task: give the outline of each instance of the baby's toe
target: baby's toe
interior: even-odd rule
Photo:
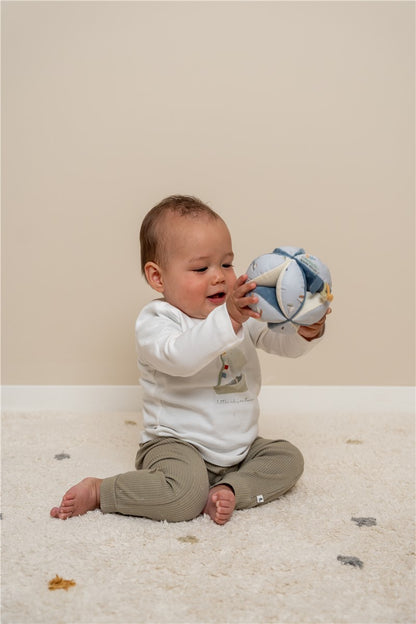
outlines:
[[[57,507],[55,507],[50,510],[50,516],[56,518],[60,517],[59,516],[59,508]]]

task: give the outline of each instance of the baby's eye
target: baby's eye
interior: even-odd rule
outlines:
[[[194,272],[201,273],[205,272],[207,269],[207,267],[200,267],[202,268],[194,269],[193,270]]]
[[[229,263],[226,263],[221,266],[226,269],[229,268],[233,268],[233,265]]]

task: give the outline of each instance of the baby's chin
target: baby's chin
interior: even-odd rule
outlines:
[[[206,297],[205,302],[201,306],[197,308],[193,308],[185,306],[180,305],[176,305],[183,313],[192,318],[199,319],[203,319],[207,318],[212,311],[222,305],[226,302],[226,293],[222,293],[212,296]]]
[[[217,298],[213,300],[207,297],[207,304],[203,309],[190,311],[182,310],[184,313],[193,318],[200,319],[204,319],[208,317],[211,312],[225,303],[226,299],[225,297],[221,300]]]

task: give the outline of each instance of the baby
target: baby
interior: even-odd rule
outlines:
[[[229,230],[220,216],[197,198],[185,196],[171,196],[159,203],[145,216],[140,233],[142,270],[148,283],[161,296],[143,308],[136,322],[137,353],[143,397],[144,431],[135,464],[136,470],[104,479],[88,477],[67,491],[59,506],[51,509],[51,516],[64,519],[98,508],[105,513],[117,513],[173,522],[190,520],[205,512],[220,526],[229,521],[235,509],[246,509],[275,500],[293,487],[303,472],[303,457],[298,449],[286,440],[267,440],[258,436],[260,369],[256,348],[285,357],[298,357],[311,349],[313,340],[324,335],[325,317],[312,326],[299,328],[297,333],[270,330],[266,323],[259,322],[260,315],[247,306],[257,301],[254,282],[248,282],[246,274],[236,278],[233,266],[234,255]]]

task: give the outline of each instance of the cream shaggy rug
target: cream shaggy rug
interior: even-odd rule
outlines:
[[[366,414],[342,412],[326,415],[271,418],[266,409],[262,423],[262,434],[289,439],[304,451],[306,472],[296,487],[278,502],[235,514],[226,526],[218,527],[206,516],[187,523],[170,524],[119,515],[102,515],[99,510],[64,522],[49,517],[49,509],[58,503],[65,489],[85,476],[105,476],[132,469],[140,427],[138,415],[130,413],[81,414],[69,413],[11,413],[3,415],[2,623],[202,623],[352,623],[357,624],[415,622],[414,465],[413,414],[396,413]],[[57,575],[76,584],[51,592],[47,584]]]

